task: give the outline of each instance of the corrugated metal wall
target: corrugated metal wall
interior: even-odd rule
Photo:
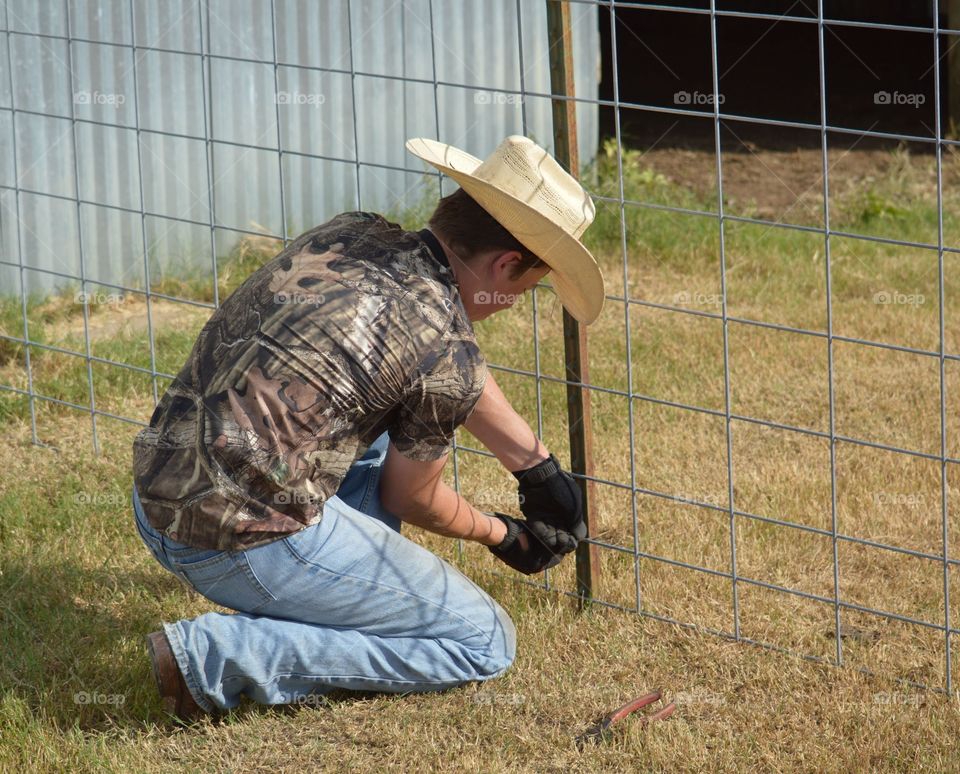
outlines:
[[[402,143],[409,136],[437,137],[483,157],[507,134],[525,132],[550,148],[552,125],[549,99],[528,97],[521,102],[512,91],[550,93],[544,0],[385,0],[132,0],[7,0],[5,17],[11,34],[0,34],[0,204],[2,261],[18,263],[14,185],[49,196],[20,192],[20,239],[24,266],[79,276],[81,237],[86,278],[131,287],[143,287],[143,248],[146,241],[152,277],[183,267],[210,267],[210,210],[218,227],[296,234],[346,209],[394,210],[417,205],[426,193],[422,162],[407,154]],[[597,98],[600,49],[596,6],[572,5],[578,96]],[[597,106],[578,105],[581,160],[593,159],[598,140]],[[44,292],[65,282],[52,275],[27,271],[27,292]],[[19,270],[1,264],[0,292],[20,293]],[[226,255],[240,234],[217,228],[215,254]],[[200,53],[212,54],[207,73]],[[274,74],[274,28],[279,66]],[[132,50],[132,44],[169,50]],[[141,186],[146,235],[141,226]]]

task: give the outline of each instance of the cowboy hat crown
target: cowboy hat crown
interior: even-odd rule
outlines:
[[[586,325],[592,323],[601,311],[604,299],[603,277],[595,259],[579,239],[595,218],[595,207],[590,197],[575,178],[565,171],[549,153],[528,138],[518,135],[507,136],[489,157],[483,161],[452,146],[425,138],[412,138],[405,143],[408,150],[453,179],[485,210],[515,237],[551,268],[553,285],[562,303],[575,318]]]

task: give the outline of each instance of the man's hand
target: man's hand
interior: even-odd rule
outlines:
[[[550,454],[547,459],[528,469],[516,471],[512,474],[518,479],[518,491],[521,510],[529,522],[542,522],[569,532],[578,540],[586,538],[586,527],[583,517],[582,494],[578,483],[569,473],[563,470],[554,455]]]
[[[491,552],[509,566],[525,574],[534,574],[558,564],[566,554],[576,549],[577,541],[570,533],[555,528],[541,521],[534,522],[519,520],[497,512],[493,515],[503,521],[507,528],[507,534],[503,541],[495,546],[488,546]]]

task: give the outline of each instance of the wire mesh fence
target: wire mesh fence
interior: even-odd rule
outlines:
[[[908,24],[871,17],[855,3],[801,2],[760,13],[747,2],[653,3],[570,0],[575,69],[573,92],[551,87],[550,58],[563,43],[549,35],[545,2],[522,0],[485,4],[443,2],[303,4],[278,0],[227,5],[211,0],[167,4],[162,12],[134,0],[41,5],[4,3],[0,273],[5,301],[2,393],[42,444],[42,413],[51,408],[89,414],[92,443],[98,449],[104,420],[144,425],[111,397],[120,385],[157,400],[176,372],[190,336],[167,334],[166,323],[195,309],[198,325],[254,264],[308,227],[346,208],[379,208],[416,220],[424,203],[453,188],[402,158],[402,136],[431,136],[481,155],[507,133],[522,133],[558,151],[552,106],[574,104],[582,181],[597,202],[598,220],[586,236],[608,278],[607,306],[590,336],[589,378],[572,377],[557,305],[542,287],[499,328],[483,327],[492,371],[551,448],[566,449],[576,428],[567,419],[568,390],[581,387],[591,399],[593,460],[581,478],[590,481],[593,603],[952,691],[953,637],[960,630],[953,595],[958,563],[950,521],[951,474],[960,460],[948,400],[960,357],[960,333],[951,316],[960,227],[951,210],[957,141],[949,136],[960,22],[936,2]],[[761,76],[753,55],[780,35],[778,46],[804,39],[805,108],[775,114],[738,92],[731,74],[740,65]],[[462,493],[496,509],[492,456],[459,435],[451,471]],[[860,92],[880,116],[861,126],[831,93],[833,62],[860,61]],[[876,34],[883,57],[908,38],[927,54],[893,82],[855,37]],[[65,287],[78,315],[73,339],[40,334],[51,297]],[[794,181],[759,144],[804,135],[807,169]],[[103,317],[127,298],[136,298],[140,338],[121,351],[109,343],[122,318]],[[912,149],[887,166],[848,175],[846,168],[869,143]],[[668,51],[655,32],[657,18],[680,25],[688,51]],[[583,591],[567,567],[536,584],[576,596]],[[39,365],[54,357],[73,364],[70,385],[46,376]],[[703,147],[658,155],[695,123]],[[789,190],[786,204],[764,207],[765,178]],[[638,51],[663,71],[638,73],[625,64]],[[723,51],[734,25],[747,25],[746,44]],[[704,51],[707,70],[690,76],[681,65]],[[637,99],[637,81],[653,78],[664,88]],[[399,59],[371,60],[370,49],[400,51]],[[317,131],[325,137],[319,152],[308,140]]]

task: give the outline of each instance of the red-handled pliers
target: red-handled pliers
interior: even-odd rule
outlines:
[[[630,701],[606,716],[576,738],[577,744],[582,747],[586,742],[595,742],[609,738],[611,727],[632,713],[661,699],[661,693],[658,689]],[[653,714],[640,716],[639,722],[643,725],[670,717],[676,710],[676,703],[670,702]]]

